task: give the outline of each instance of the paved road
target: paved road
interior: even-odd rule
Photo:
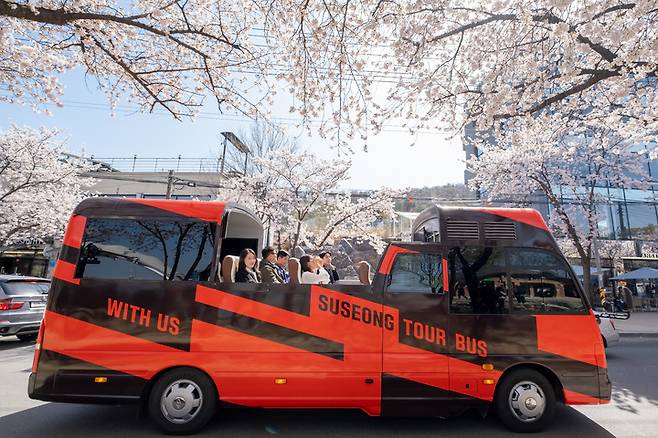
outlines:
[[[648,335],[658,336],[658,312],[633,312],[628,320],[613,320],[619,334],[636,333],[644,333]]]
[[[160,436],[147,419],[140,417],[135,407],[76,405],[34,402],[26,397],[26,388],[34,343],[19,342],[11,338],[0,339],[0,435],[5,438],[47,436],[51,438],[79,436],[100,437],[128,437]],[[341,436],[414,437],[437,436],[481,437],[485,433],[487,438],[506,437],[510,433],[492,416],[484,420],[474,413],[455,418],[371,418],[359,412],[345,411],[279,411],[235,410],[222,412],[200,436],[216,436],[255,437],[275,435],[290,437],[336,437]],[[623,340],[619,346],[608,352],[610,373],[614,383],[613,402],[607,406],[565,407],[560,408],[554,425],[547,432],[532,436],[563,437],[658,437],[658,338],[632,338]]]

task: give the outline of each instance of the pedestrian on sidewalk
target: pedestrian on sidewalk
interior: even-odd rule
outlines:
[[[633,311],[633,295],[631,291],[628,287],[624,286],[622,287],[621,288],[622,292],[624,301],[625,301],[628,313]]]

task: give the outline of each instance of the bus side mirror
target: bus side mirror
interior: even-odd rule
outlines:
[[[100,254],[100,250],[97,246],[92,243],[89,243],[82,248],[80,258],[80,262],[87,264],[100,264],[100,260],[98,260],[98,255]]]

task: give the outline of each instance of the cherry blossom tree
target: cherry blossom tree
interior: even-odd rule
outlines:
[[[256,158],[255,168],[262,170],[249,176],[230,179],[228,187],[221,189],[218,195],[222,199],[241,203],[254,211],[271,231],[289,241],[292,249],[303,243],[313,247],[322,247],[333,237],[361,237],[369,239],[375,243],[381,243],[374,230],[375,221],[392,215],[394,191],[385,189],[371,193],[367,197],[352,199],[352,195],[339,191],[339,185],[347,180],[351,164],[349,160],[323,160],[308,152],[293,152],[284,148],[270,152],[266,157]],[[318,222],[311,228],[310,222]]]
[[[399,195],[398,192],[386,189],[371,192],[367,197],[358,197],[355,201],[350,193],[334,195],[325,205],[323,209],[327,214],[327,224],[318,237],[316,247],[323,247],[331,237],[361,237],[370,241],[378,252],[382,251],[385,245],[380,236],[376,233],[375,224],[380,220],[392,217],[394,213],[394,197]]]
[[[91,184],[90,179],[78,177],[79,172],[91,170],[89,165],[73,157],[64,155],[62,142],[57,139],[57,131],[44,129],[35,129],[13,126],[0,134],[0,245],[6,245],[21,239],[30,238],[51,239],[61,237],[66,223],[71,212],[84,196],[83,187]]]
[[[567,237],[580,258],[584,271],[584,283],[587,288],[590,284],[590,270],[600,217],[596,208],[604,197],[602,191],[604,187],[644,188],[648,180],[646,169],[647,154],[655,155],[655,144],[648,143],[651,137],[650,133],[589,125],[581,119],[570,119],[557,114],[545,113],[539,116],[520,118],[508,124],[494,137],[485,132],[476,139],[480,153],[468,160],[467,167],[474,175],[470,182],[472,188],[481,190],[489,199],[502,201],[514,205],[522,204],[538,192],[545,197],[552,208],[551,225],[559,236]]]
[[[271,154],[267,159],[256,159],[257,165],[263,169],[262,173],[250,178],[249,186],[262,190],[267,187],[266,194],[267,202],[275,203],[277,211],[275,214],[283,218],[282,222],[291,227],[291,247],[295,249],[304,237],[305,227],[305,222],[327,201],[329,192],[336,189],[339,183],[347,179],[351,163],[347,160],[325,160],[319,159],[311,152],[294,153],[284,150]],[[265,198],[257,198],[260,203]]]

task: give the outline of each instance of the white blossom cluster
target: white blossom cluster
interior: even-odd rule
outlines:
[[[405,2],[294,0],[133,0],[125,3],[114,0],[0,0],[0,81],[6,89],[3,99],[33,103],[56,100],[61,91],[56,73],[78,66],[97,78],[113,102],[126,93],[147,111],[160,106],[178,117],[192,114],[206,96],[214,96],[218,104],[254,116],[262,115],[272,104],[276,90],[283,88],[294,96],[291,108],[309,122],[321,120],[320,133],[338,135],[340,142],[348,142],[393,120],[408,127],[413,133],[422,128],[459,129],[465,122],[476,120],[479,128],[490,127],[495,121],[537,113],[545,109],[565,113],[590,106],[641,127],[656,120],[658,104],[655,82],[658,58],[658,0],[640,0],[632,3],[598,2],[587,0],[511,0],[485,1],[415,0]]]
[[[40,238],[46,240],[51,240],[62,236],[68,217],[84,195],[83,187],[90,184],[90,180],[78,177],[78,173],[90,170],[90,166],[80,160],[63,155],[62,143],[56,137],[58,133],[54,130],[25,128],[13,126],[0,134],[0,221],[0,245],[6,245],[24,238]]]
[[[385,248],[386,243],[376,231],[376,224],[383,219],[388,219],[394,216],[394,197],[400,195],[399,192],[384,188],[370,193],[367,197],[354,199],[349,193],[339,194],[326,203],[323,209],[327,219],[327,224],[316,240],[316,246],[321,247],[327,243],[330,237],[357,237],[363,240],[367,239],[378,253],[382,253]]]
[[[97,79],[113,105],[124,95],[145,110],[152,110],[157,107],[165,109],[177,118],[193,114],[207,96],[214,96],[218,103],[254,116],[261,113],[255,102],[261,93],[247,95],[254,83],[245,84],[246,79],[236,80],[230,71],[242,66],[268,71],[262,51],[249,37],[259,16],[259,8],[252,1],[224,1],[202,0],[173,1],[165,0],[136,0],[128,2],[109,0],[79,0],[73,1],[51,0],[0,0],[0,82],[8,88],[2,98],[14,102],[37,104],[57,100],[63,91],[56,75],[66,69],[81,67]]]
[[[309,118],[326,115],[328,102],[332,104],[331,121],[353,134],[365,126],[379,130],[387,119],[400,121],[411,130],[452,128],[458,131],[466,122],[475,121],[480,129],[489,128],[498,121],[535,114],[545,110],[567,114],[589,108],[607,114],[601,125],[621,120],[643,130],[658,119],[658,97],[655,79],[658,71],[658,0],[647,0],[630,3],[557,0],[518,0],[480,1],[420,0],[401,2],[364,1],[358,2],[306,1],[301,9],[296,1],[281,2],[272,19],[273,40],[285,43],[282,53],[289,57],[290,73],[286,76],[297,99],[295,108]]]

